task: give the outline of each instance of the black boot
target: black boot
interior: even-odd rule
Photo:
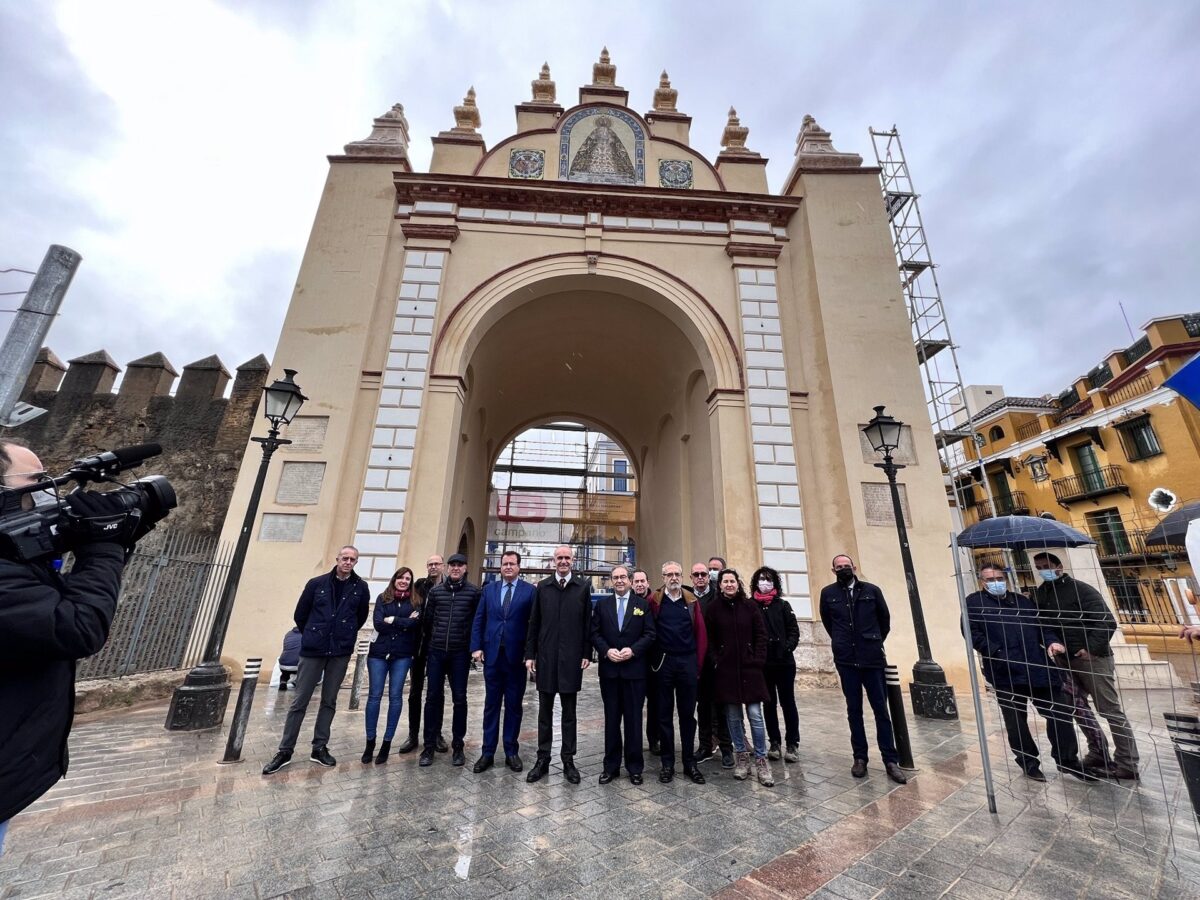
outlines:
[[[418,735],[415,733],[410,733],[404,743],[397,748],[399,753],[403,754],[411,752],[418,746]]]
[[[390,740],[384,740],[380,746],[379,752],[375,759],[375,764],[380,765],[386,763],[389,757],[391,742]]]
[[[370,763],[372,760],[376,743],[375,739],[368,739],[360,761],[364,764]]]

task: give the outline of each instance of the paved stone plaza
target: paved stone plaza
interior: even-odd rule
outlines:
[[[489,897],[500,894],[527,897],[952,897],[1200,897],[1200,856],[1194,819],[1166,738],[1143,742],[1143,782],[1137,791],[1055,777],[1045,786],[1015,777],[997,732],[991,742],[999,791],[999,815],[988,814],[968,697],[962,723],[914,722],[911,727],[918,774],[903,788],[887,781],[875,757],[867,780],[852,779],[841,695],[831,690],[801,692],[802,764],[775,764],[775,788],[734,781],[714,760],[704,764],[710,783],[659,785],[649,758],[645,785],[598,785],[602,739],[601,703],[593,674],[587,677],[579,708],[582,784],[571,787],[554,766],[548,780],[533,786],[501,766],[477,777],[469,770],[477,754],[483,678],[471,675],[467,767],[458,770],[440,753],[431,769],[418,769],[416,754],[394,757],[385,767],[362,766],[362,713],[339,709],[331,749],[340,764],[330,771],[307,761],[306,730],[293,765],[270,779],[259,774],[279,738],[284,694],[260,688],[241,766],[218,766],[226,735],[167,733],[164,705],[104,714],[76,723],[70,776],[14,821],[0,866],[0,898],[35,897]],[[537,701],[527,694],[522,756],[530,764]]]

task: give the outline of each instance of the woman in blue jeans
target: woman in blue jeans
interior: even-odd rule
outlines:
[[[370,646],[368,658],[369,693],[365,712],[366,744],[361,760],[365,764],[371,762],[376,746],[377,726],[385,682],[389,683],[389,700],[385,733],[378,754],[374,759],[376,765],[386,763],[402,709],[404,684],[420,641],[421,597],[412,591],[413,573],[407,566],[395,572],[388,586],[376,600],[373,619],[376,635]]]
[[[751,773],[750,749],[747,745],[743,722],[743,707],[750,722],[754,759],[753,768],[760,784],[770,787],[774,782],[767,756],[767,738],[762,705],[769,697],[764,671],[767,655],[768,637],[764,620],[754,601],[748,599],[736,570],[724,569],[718,575],[718,597],[710,603],[705,617],[708,636],[708,653],[713,665],[715,702],[724,706],[736,757],[733,776],[742,781]]]

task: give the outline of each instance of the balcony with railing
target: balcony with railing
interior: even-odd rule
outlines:
[[[1035,419],[1021,424],[1016,427],[1016,436],[1019,441],[1029,440],[1037,437],[1042,432],[1042,427],[1039,420]]]
[[[1147,545],[1146,538],[1150,532],[1146,529],[1127,530],[1123,527],[1118,528],[1106,527],[1095,527],[1086,529],[1097,542],[1096,551],[1101,563],[1112,563],[1128,565],[1136,565],[1156,561],[1173,556],[1186,556],[1186,550],[1183,546]]]
[[[1082,474],[1051,480],[1056,499],[1060,503],[1069,503],[1116,493],[1123,493],[1129,496],[1130,490],[1126,483],[1121,466],[1105,466],[1093,471],[1089,471]]]
[[[1142,374],[1130,381],[1114,389],[1105,391],[1108,405],[1113,406],[1150,392],[1155,388],[1153,382],[1148,374]]]
[[[1057,425],[1069,420],[1081,417],[1091,411],[1093,407],[1093,401],[1091,397],[1086,397],[1068,406],[1060,409],[1053,414],[1052,418],[1056,425]]]
[[[1149,334],[1144,336],[1122,352],[1126,366],[1131,365],[1151,351],[1151,343]]]
[[[997,497],[991,502],[984,500],[978,502],[964,511],[964,518],[967,524],[975,524],[981,521],[997,516],[1018,515],[1030,515],[1031,511],[1024,491],[1014,491],[1006,496]]]

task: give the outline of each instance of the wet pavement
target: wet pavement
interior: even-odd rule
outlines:
[[[598,686],[589,672],[579,703],[581,785],[567,784],[556,759],[549,778],[533,786],[501,765],[479,776],[470,772],[479,747],[483,678],[472,674],[466,767],[453,768],[446,753],[421,770],[415,754],[394,757],[386,766],[362,766],[362,712],[347,710],[344,691],[330,746],[339,764],[328,770],[306,760],[315,700],[293,764],[269,779],[259,773],[278,742],[287,694],[260,687],[241,766],[219,766],[226,733],[183,734],[164,731],[165,705],[105,714],[76,723],[70,776],[13,821],[0,867],[0,898],[47,896],[84,897],[596,897],[853,898],[940,897],[1200,897],[1200,843],[1169,741],[1143,742],[1143,781],[1138,789],[1057,778],[1042,786],[1019,777],[1008,763],[999,733],[992,734],[999,812],[988,813],[969,701],[962,722],[910,721],[917,772],[906,787],[889,783],[875,757],[867,779],[853,779],[841,694],[826,690],[801,691],[801,764],[774,763],[776,787],[736,781],[713,760],[703,764],[709,784],[658,783],[657,763],[648,759],[646,784],[598,784],[603,730]],[[522,753],[527,770],[533,759],[536,694],[526,696]]]

